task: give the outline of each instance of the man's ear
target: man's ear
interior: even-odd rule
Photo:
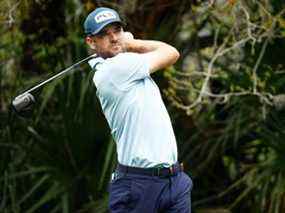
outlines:
[[[88,44],[91,49],[95,50],[96,48],[96,46],[94,41],[90,36],[86,36],[85,39],[86,44]]]

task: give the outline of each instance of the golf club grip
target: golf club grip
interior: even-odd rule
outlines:
[[[89,56],[74,64],[60,72],[48,79],[33,87],[29,89],[23,93],[21,94],[29,93],[34,90],[38,89],[39,88],[45,84],[48,83],[58,77],[64,74],[73,69],[79,65],[91,59],[92,58],[96,58],[97,56],[97,54],[92,54],[94,55]]]

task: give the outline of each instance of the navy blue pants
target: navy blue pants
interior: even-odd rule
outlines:
[[[112,213],[178,213],[191,213],[191,192],[193,184],[191,179],[188,175],[181,171],[174,175],[166,177],[151,176],[139,174],[123,173],[116,171],[115,174],[110,183],[109,190],[110,195],[109,200],[109,208]]]

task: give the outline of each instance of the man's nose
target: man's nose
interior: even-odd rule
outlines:
[[[119,38],[117,34],[113,32],[110,32],[109,35],[109,37],[112,42],[116,42],[118,39]]]

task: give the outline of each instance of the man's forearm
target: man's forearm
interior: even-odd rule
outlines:
[[[150,52],[155,50],[159,48],[169,48],[170,45],[169,45],[165,43],[160,41],[149,40],[131,39],[133,40],[129,40],[126,45],[127,51],[131,52],[144,53]]]
[[[126,51],[129,52],[134,52],[143,54],[147,54],[148,56],[150,67],[150,73],[152,73],[156,71],[157,70],[170,66],[176,62],[180,55],[176,48],[166,43],[160,41],[148,40],[142,40],[130,38],[125,39]]]

